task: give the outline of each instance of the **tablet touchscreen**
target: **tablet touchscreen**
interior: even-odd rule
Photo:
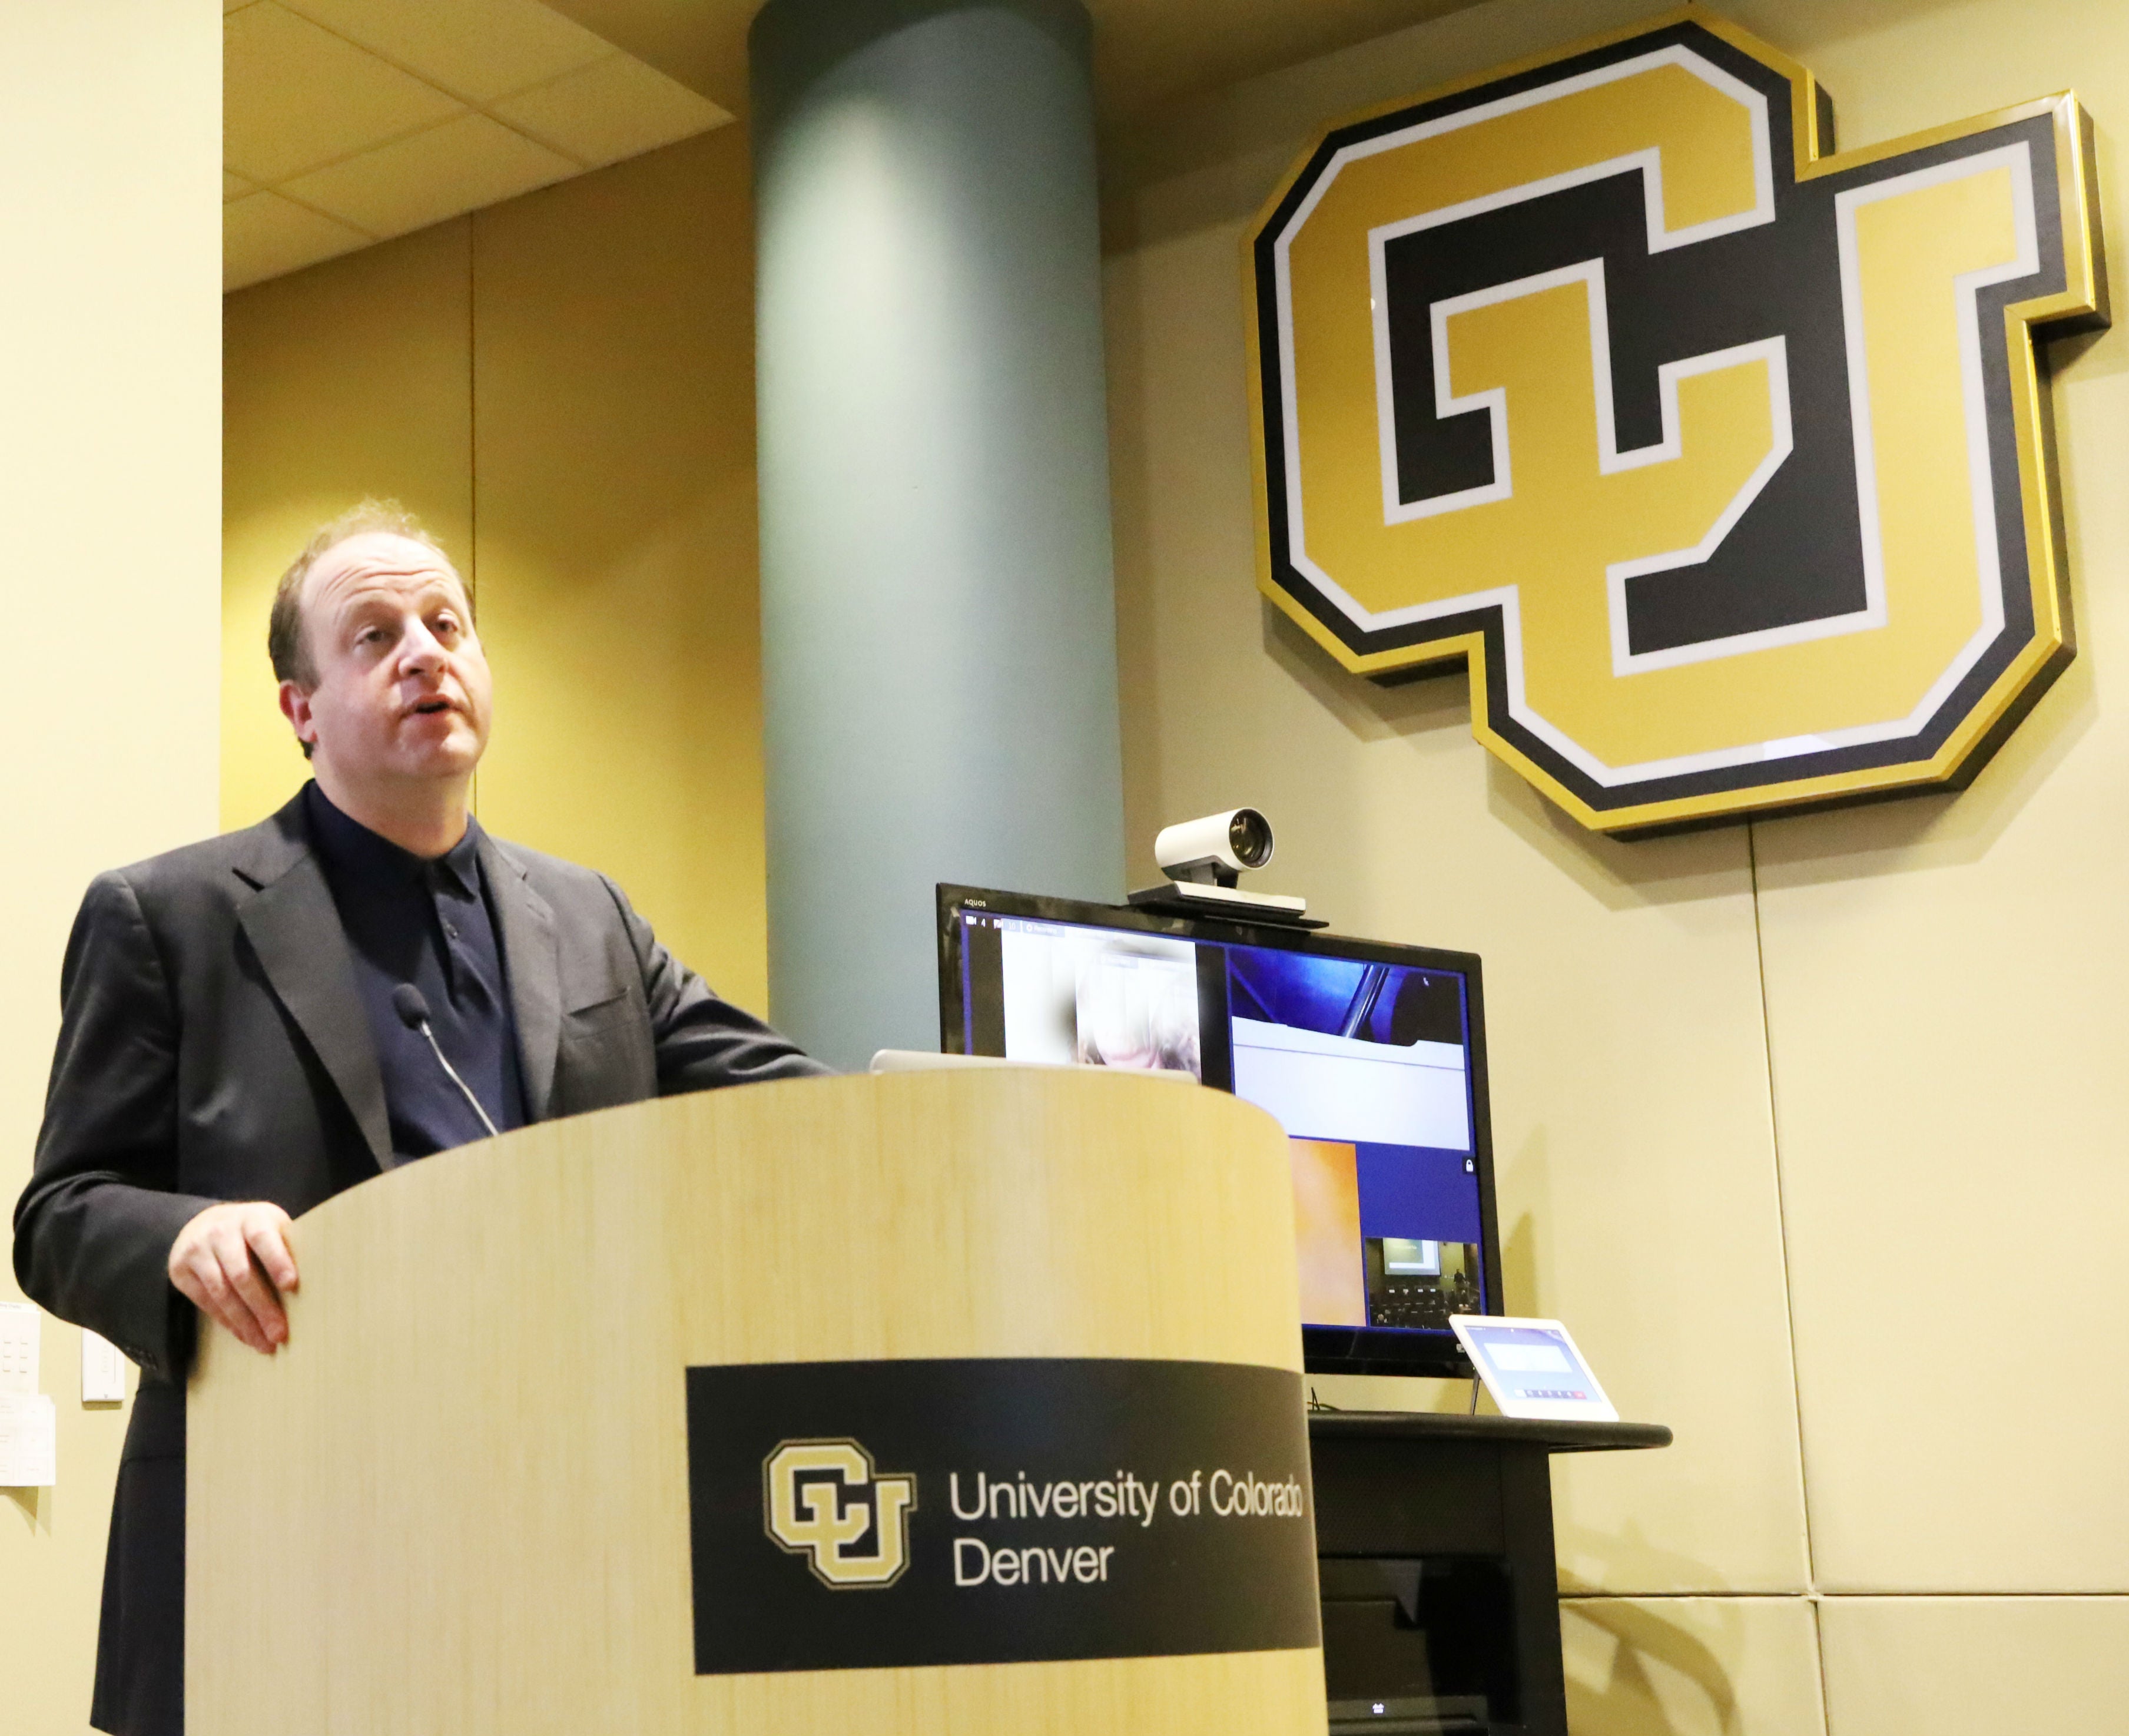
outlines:
[[[1555,1320],[1457,1314],[1450,1323],[1503,1416],[1540,1419],[1617,1421],[1617,1414],[1563,1324]]]

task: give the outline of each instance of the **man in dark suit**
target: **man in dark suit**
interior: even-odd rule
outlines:
[[[14,1266],[25,1292],[49,1309],[112,1338],[143,1371],[120,1467],[107,1555],[93,1724],[120,1736],[177,1736],[182,1729],[185,1374],[200,1314],[269,1356],[288,1333],[280,1297],[300,1282],[284,1232],[291,1215],[401,1163],[514,1126],[658,1095],[829,1071],[712,991],[664,947],[603,875],[488,837],[469,813],[469,785],[489,735],[490,680],[464,584],[444,553],[397,508],[368,503],[322,530],[280,583],[269,634],[283,709],[312,764],[316,780],[264,823],[98,876],[78,915],[62,971],[63,1020],[32,1177],[15,1212]],[[418,1025],[402,1012],[407,985],[422,997]]]

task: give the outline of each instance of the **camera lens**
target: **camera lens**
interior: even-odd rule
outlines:
[[[1236,860],[1250,870],[1263,867],[1272,858],[1273,838],[1270,827],[1261,813],[1251,808],[1237,809],[1229,824],[1229,844]]]

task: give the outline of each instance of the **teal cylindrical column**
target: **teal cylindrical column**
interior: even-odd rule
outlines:
[[[1088,18],[1078,0],[769,0],[750,33],[758,241],[757,360],[772,1016],[798,1040],[836,1065],[860,1066],[877,1047],[932,1047],[938,1031],[933,885],[944,880],[1111,900],[1122,893],[1122,794]]]

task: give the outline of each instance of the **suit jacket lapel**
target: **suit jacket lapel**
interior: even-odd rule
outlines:
[[[297,803],[292,803],[264,827],[260,857],[237,871],[258,889],[238,909],[238,918],[273,990],[307,1037],[351,1112],[380,1169],[393,1164],[385,1097],[374,1042],[356,987],[351,955],[322,870],[310,850]]]
[[[518,1046],[528,1118],[535,1123],[550,1117],[561,1024],[559,951],[553,910],[531,887],[517,861],[483,832],[479,845],[483,872],[497,915]]]

